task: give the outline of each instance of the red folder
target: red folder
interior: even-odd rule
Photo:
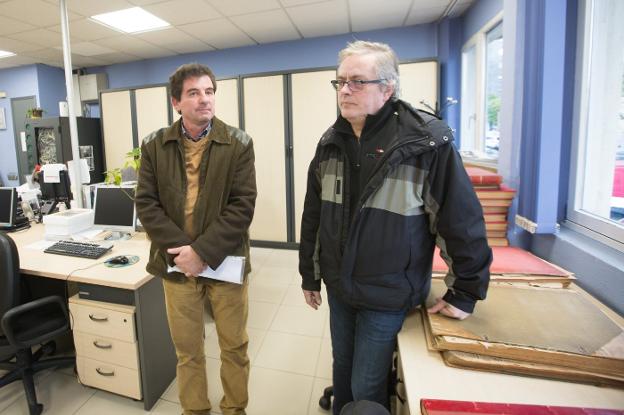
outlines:
[[[429,399],[421,399],[421,411],[423,415],[457,415],[476,414],[499,415],[608,415],[624,415],[624,410],[602,409],[592,408],[539,405],[517,404],[493,403]]]

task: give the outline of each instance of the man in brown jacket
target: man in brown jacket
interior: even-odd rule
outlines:
[[[253,144],[251,138],[243,131],[225,124],[214,116],[216,81],[210,68],[199,64],[188,64],[180,66],[169,79],[173,106],[182,117],[169,127],[158,130],[144,139],[136,198],[137,213],[152,242],[147,271],[163,279],[168,322],[178,361],[177,374],[180,401],[185,414],[209,414],[211,407],[207,392],[206,365],[204,347],[204,299],[209,300],[212,309],[221,350],[221,378],[224,394],[220,404],[223,415],[244,414],[248,399],[249,360],[247,355],[248,339],[246,328],[248,311],[247,276],[250,271],[248,229],[254,213],[256,190]],[[218,281],[197,276],[208,265],[215,270],[228,255],[246,256],[245,281],[239,284]],[[174,265],[182,272],[168,272],[168,266]]]

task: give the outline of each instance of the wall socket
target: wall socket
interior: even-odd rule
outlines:
[[[11,181],[15,181],[18,180],[19,177],[17,173],[13,172],[9,172],[7,175],[7,179]]]
[[[515,219],[515,223],[516,225],[532,234],[536,233],[537,229],[537,224],[522,216],[516,214]]]

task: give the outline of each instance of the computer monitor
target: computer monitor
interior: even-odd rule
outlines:
[[[15,222],[15,218],[17,213],[17,193],[15,188],[5,187],[0,187],[0,228],[9,228],[13,226]]]
[[[40,173],[40,189],[42,193],[42,198],[44,202],[41,208],[41,214],[47,214],[55,212],[56,207],[59,202],[64,202],[68,210],[71,208],[70,202],[72,198],[71,187],[67,170],[61,170],[59,173],[59,182],[57,183],[46,182],[44,173]]]
[[[135,198],[135,187],[132,185],[111,186],[101,185],[96,188],[94,204],[94,228],[118,232],[127,233],[134,232],[136,219]]]

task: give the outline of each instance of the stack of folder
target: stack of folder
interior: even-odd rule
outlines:
[[[433,399],[421,399],[421,411],[422,415],[466,415],[471,414],[494,415],[524,415],[528,414],[535,415],[624,415],[624,410],[595,408],[543,405],[525,404],[496,403],[490,402],[477,402],[450,400]]]
[[[525,250],[519,247],[492,247],[493,262],[490,266],[491,282],[517,283],[536,286],[558,288],[567,288],[575,278],[572,273],[566,270],[540,258]],[[432,270],[434,278],[442,278],[448,273],[448,267],[446,263],[440,255],[439,249],[436,246],[433,262],[433,268]]]
[[[483,208],[489,246],[508,246],[507,233],[507,220],[508,210],[516,191],[502,184],[502,177],[496,173],[480,167],[472,166],[466,166],[466,170],[475,189],[476,194]]]
[[[485,301],[479,301],[471,317],[461,321],[448,318],[440,314],[428,314],[423,307],[425,333],[429,347],[440,352],[446,364],[455,367],[541,377],[613,387],[624,388],[624,329],[621,324],[613,320],[584,295],[571,289],[562,289],[499,284],[491,284]],[[444,294],[446,287],[442,281],[433,280],[431,293],[427,301],[427,306],[434,304],[436,298]]]

